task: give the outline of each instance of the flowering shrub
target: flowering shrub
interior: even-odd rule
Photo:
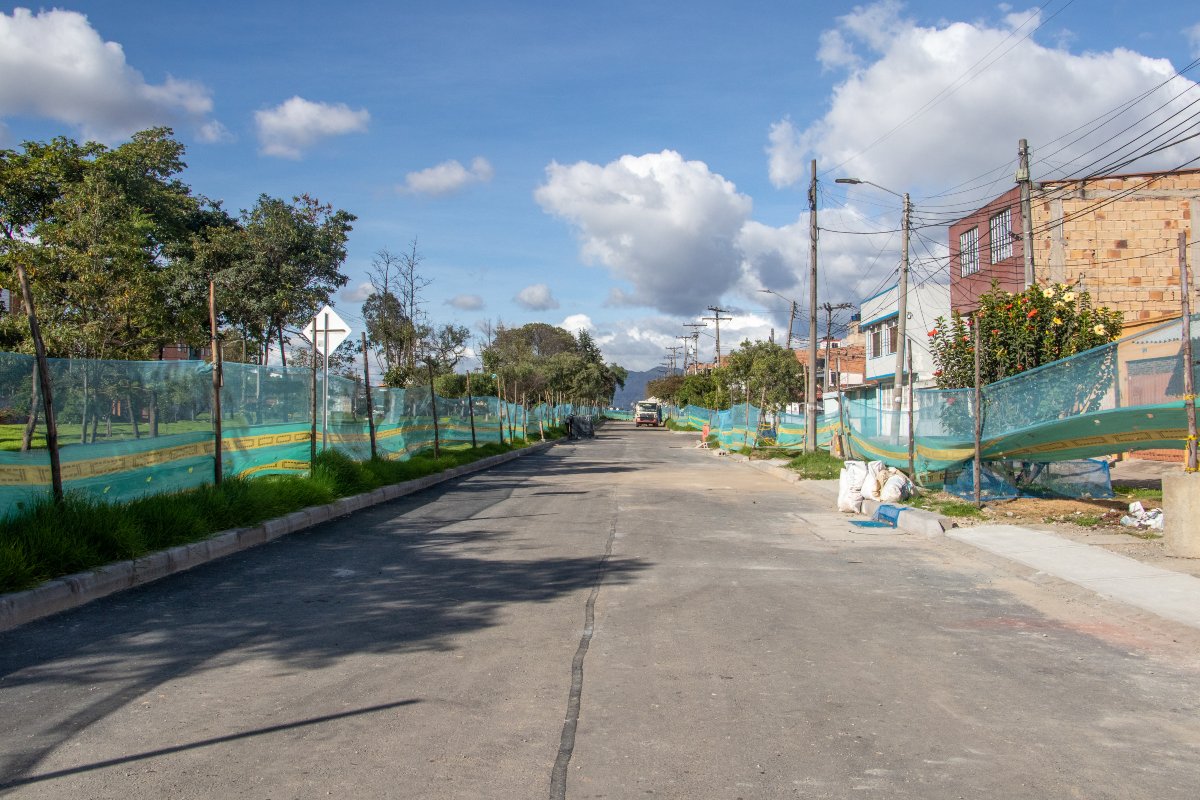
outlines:
[[[940,388],[962,388],[974,385],[974,324],[981,324],[981,382],[987,384],[1115,340],[1120,334],[1122,319],[1119,312],[1092,306],[1089,293],[1066,284],[1052,284],[1031,287],[1020,293],[1004,292],[994,282],[991,290],[980,297],[980,307],[974,318],[964,319],[956,312],[949,320],[938,318],[934,329],[929,332],[930,348],[937,368],[934,375]]]

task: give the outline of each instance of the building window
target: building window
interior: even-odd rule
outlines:
[[[868,357],[877,358],[895,354],[897,350],[898,328],[898,320],[893,320],[871,328],[869,336],[869,350]]]
[[[979,240],[978,227],[969,230],[960,235],[960,257],[961,275],[965,277],[978,272],[980,268],[979,261]]]
[[[1011,218],[1010,209],[1006,209],[991,217],[989,222],[990,242],[990,263],[995,264],[1011,257],[1013,252]]]

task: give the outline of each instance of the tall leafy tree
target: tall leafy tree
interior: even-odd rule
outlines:
[[[286,327],[303,327],[349,278],[341,271],[346,255],[346,244],[356,216],[346,211],[338,210],[307,195],[297,196],[290,202],[263,194],[251,210],[243,212],[241,222],[248,240],[249,258],[235,267],[228,280],[238,291],[239,302],[226,310],[230,318],[269,351],[272,341],[283,343],[286,339]]]

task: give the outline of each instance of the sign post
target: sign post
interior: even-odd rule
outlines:
[[[329,413],[328,356],[349,337],[350,326],[327,304],[303,330],[302,334],[323,357],[323,374],[324,390],[322,420],[322,449],[326,448]]]

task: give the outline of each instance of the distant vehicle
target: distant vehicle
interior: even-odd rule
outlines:
[[[662,405],[656,401],[646,400],[636,402],[635,413],[635,426],[640,427],[644,425],[655,427],[660,427],[665,424],[662,415]]]

